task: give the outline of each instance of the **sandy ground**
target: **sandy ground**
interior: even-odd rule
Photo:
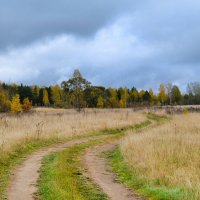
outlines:
[[[99,155],[100,153],[112,150],[118,143],[116,140],[115,142],[104,144],[105,145],[96,146],[90,149],[88,149],[83,159],[84,165],[85,165],[88,176],[93,179],[95,183],[99,185],[102,189],[104,193],[106,193],[111,200],[144,200],[144,198],[138,196],[131,191],[123,185],[115,181],[116,179],[115,174],[111,172],[111,167],[109,167],[108,163],[105,158],[104,158]]]

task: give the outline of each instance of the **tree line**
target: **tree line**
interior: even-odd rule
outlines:
[[[61,83],[61,85],[55,85],[47,87],[34,86],[0,83],[0,112],[6,112],[10,111],[15,112],[19,112],[23,111],[26,112],[30,110],[32,106],[56,107],[61,108],[75,108],[80,111],[83,108],[125,108],[137,106],[151,106],[174,105],[189,105],[200,104],[200,83],[191,83],[187,85],[187,94],[182,94],[178,86],[170,84],[161,84],[158,93],[155,93],[152,89],[148,90],[138,90],[134,87],[130,88],[123,87],[119,88],[113,88],[111,87],[107,88],[100,86],[94,86],[82,76],[79,70],[75,70],[72,77],[68,80]]]

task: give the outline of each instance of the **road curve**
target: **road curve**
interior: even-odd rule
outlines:
[[[111,172],[111,171],[107,162],[105,158],[102,158],[99,154],[102,152],[104,152],[112,150],[118,143],[118,141],[110,143],[93,147],[87,150],[85,155],[84,156],[83,160],[86,170],[87,175],[92,179],[93,179],[95,183],[101,187],[104,193],[106,193],[111,200],[144,200],[144,198],[138,196],[122,184],[119,183],[115,181],[115,174]]]
[[[10,200],[35,200],[34,195],[37,191],[37,182],[39,178],[39,171],[42,165],[42,160],[44,156],[46,156],[51,153],[64,150],[66,148],[83,143],[105,137],[107,136],[97,136],[99,137],[94,137],[85,139],[81,139],[70,141],[64,144],[62,144],[56,145],[52,147],[44,148],[38,151],[31,155],[18,167],[16,169],[11,177],[11,179],[7,192],[7,199]]]

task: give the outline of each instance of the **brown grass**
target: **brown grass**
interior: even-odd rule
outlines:
[[[140,178],[144,178],[151,183],[159,182],[161,185],[184,188],[186,192],[184,198],[187,199],[200,199],[200,114],[187,114],[183,115],[175,116],[171,122],[157,128],[146,130],[140,134],[135,134],[131,133],[122,141],[121,148],[122,153],[126,160],[136,172]]]
[[[145,116],[141,113],[130,110],[121,110],[117,109],[113,110],[108,110],[88,109],[81,113],[77,113],[77,112],[73,110],[55,109],[45,109],[39,108],[35,109],[33,113],[26,115],[17,116],[7,115],[0,115],[0,148],[5,151],[11,148],[15,144],[25,140],[23,139],[40,138],[40,139],[53,137],[62,138],[68,138],[75,135],[79,135],[94,132],[100,130],[108,129],[126,126],[135,124],[145,120]]]

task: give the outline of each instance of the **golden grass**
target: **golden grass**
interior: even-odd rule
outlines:
[[[91,109],[87,109],[83,112],[79,113],[73,110],[55,109],[48,109],[36,108],[34,112],[27,115],[16,116],[8,115],[0,115],[0,149],[3,149],[5,151],[11,148],[15,144],[20,142],[25,139],[40,138],[40,139],[47,138],[55,137],[60,138],[68,138],[75,135],[79,135],[93,132],[101,130],[121,127],[129,125],[133,125],[141,122],[145,120],[145,116],[139,112],[133,112],[132,110],[112,109],[105,110]]]
[[[174,116],[171,122],[159,127],[145,131],[139,134],[135,134],[131,133],[125,138],[123,140],[120,148],[125,159],[134,170],[139,177],[145,179],[152,184],[157,183],[170,187],[177,187],[184,188],[185,192],[184,199],[200,199],[200,114],[189,114],[185,115]]]

